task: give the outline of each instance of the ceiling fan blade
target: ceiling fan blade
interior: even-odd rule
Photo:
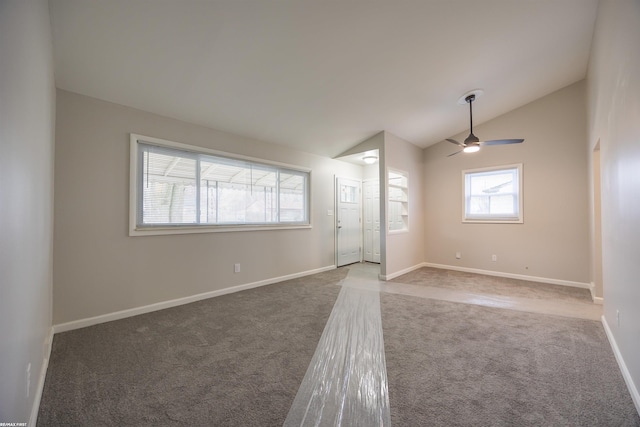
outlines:
[[[465,147],[465,145],[453,139],[446,139],[447,141],[462,147]]]
[[[453,156],[462,152],[464,150],[460,150],[460,151],[455,152],[447,156],[448,157],[449,157]]]
[[[502,139],[498,140],[492,140],[481,142],[480,145],[499,145],[510,144],[521,143],[525,140],[523,139]]]

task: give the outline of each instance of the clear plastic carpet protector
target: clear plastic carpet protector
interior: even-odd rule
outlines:
[[[283,426],[391,426],[380,304],[378,278],[351,269],[342,283],[342,287],[311,362]]]

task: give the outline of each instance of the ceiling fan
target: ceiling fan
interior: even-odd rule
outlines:
[[[474,92],[483,93],[480,91],[475,91],[470,94],[464,97],[464,101],[469,104],[470,124],[470,135],[461,143],[453,139],[446,138],[446,140],[463,148],[462,149],[447,156],[449,157],[455,155],[461,152],[470,153],[478,151],[481,146],[499,145],[521,143],[525,140],[523,139],[505,139],[482,141],[473,134],[472,103],[476,99],[476,94]]]

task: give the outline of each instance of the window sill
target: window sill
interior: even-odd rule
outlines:
[[[190,226],[160,227],[153,227],[135,228],[129,230],[129,236],[135,237],[140,236],[163,235],[190,234],[207,233],[230,232],[263,231],[284,230],[309,229],[313,228],[311,224],[301,224],[297,225],[271,225],[263,226],[253,225],[205,226]]]
[[[480,223],[501,224],[521,224],[524,222],[523,219],[464,219],[463,218],[462,223]]]

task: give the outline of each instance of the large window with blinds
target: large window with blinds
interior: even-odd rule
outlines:
[[[516,164],[482,169],[464,170],[462,174],[464,195],[463,208],[463,222],[490,222],[523,223],[522,165]]]
[[[132,223],[130,229],[132,235],[219,231],[309,226],[309,194],[310,172],[301,168],[268,162],[132,134],[132,167],[131,178],[135,185],[131,199],[134,208],[130,219]]]

